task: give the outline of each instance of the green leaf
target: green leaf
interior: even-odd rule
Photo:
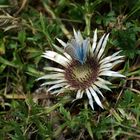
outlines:
[[[27,68],[26,74],[27,72],[27,74],[35,77],[39,77],[44,75],[44,73],[36,70],[37,69],[32,66],[28,65]]]
[[[71,120],[71,117],[70,112],[66,110],[63,106],[60,106],[60,114],[61,112],[64,116],[66,120]]]
[[[4,65],[13,67],[18,68],[18,66],[12,62],[11,62],[7,60],[2,57],[0,57],[0,63],[4,64]]]
[[[1,65],[0,66],[0,73],[2,73],[6,67],[6,66],[7,65],[3,64]]]
[[[22,45],[23,45],[26,39],[26,33],[23,29],[23,31],[20,31],[18,34],[18,39]]]
[[[0,40],[0,55],[6,54],[5,53],[5,48],[4,41],[2,40]]]
[[[87,122],[86,127],[91,138],[93,138],[93,132],[91,128],[91,123],[89,122]]]

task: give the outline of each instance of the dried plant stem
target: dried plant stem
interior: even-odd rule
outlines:
[[[22,10],[25,6],[27,2],[27,0],[22,0],[21,6],[20,7],[16,13],[14,13],[14,15],[18,15]]]

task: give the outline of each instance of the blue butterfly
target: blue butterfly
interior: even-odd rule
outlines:
[[[85,62],[87,54],[87,50],[89,43],[89,39],[86,39],[81,42],[83,43],[80,43],[74,39],[73,38],[69,44],[68,42],[68,44],[65,49],[65,50],[73,59],[77,60],[82,64]]]

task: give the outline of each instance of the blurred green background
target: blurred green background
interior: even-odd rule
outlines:
[[[1,0],[0,3],[0,140],[29,140],[33,139],[38,140],[51,140],[55,139],[64,140],[83,140],[87,139],[102,140],[127,140],[140,139],[140,0],[119,0],[117,1],[109,0],[42,0]],[[83,99],[74,103],[71,102],[71,93],[65,94],[65,96],[50,96],[46,91],[46,87],[39,87],[43,81],[36,81],[37,78],[45,74],[43,67],[53,64],[41,57],[42,53],[46,50],[55,50],[52,44],[56,44],[61,47],[55,38],[59,38],[66,41],[72,37],[73,33],[73,28],[82,32],[83,36],[87,36],[92,37],[95,29],[97,28],[99,36],[106,32],[110,32],[110,36],[107,48],[110,55],[118,50],[122,50],[121,54],[125,55],[125,62],[115,68],[127,76],[126,79],[110,79],[113,84],[111,87],[112,91],[104,91],[104,96],[106,97],[106,101],[104,101],[105,109],[101,110],[99,107],[95,107],[95,112],[82,103],[86,101]]]

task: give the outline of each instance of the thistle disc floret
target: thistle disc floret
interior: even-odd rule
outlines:
[[[98,63],[91,58],[88,58],[84,64],[82,64],[76,60],[73,60],[68,66],[65,70],[65,80],[66,78],[68,82],[71,86],[73,88],[77,90],[82,89],[80,90],[84,90],[89,87],[94,83],[97,78],[99,70],[99,66]]]

